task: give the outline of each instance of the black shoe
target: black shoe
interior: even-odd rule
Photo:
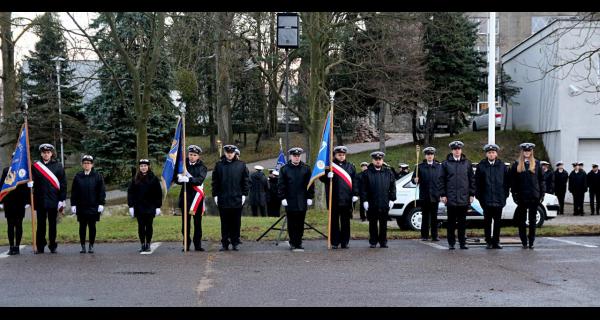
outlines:
[[[52,248],[51,250],[50,248],[50,251],[52,254],[56,254],[57,253],[57,249],[56,248]]]
[[[301,246],[297,246],[291,251],[298,252],[304,252],[304,248],[300,245]]]
[[[10,246],[7,255],[14,255],[14,247]]]
[[[146,245],[145,252],[149,252],[151,251],[151,247],[150,243],[147,243]]]
[[[492,249],[493,247],[494,246],[490,243],[489,242],[486,246],[486,249]]]
[[[449,245],[449,250],[455,250],[455,245]]]
[[[349,245],[347,244],[342,244],[341,247],[343,249],[348,249],[349,247]]]
[[[464,244],[463,244],[459,246],[461,248],[459,249],[465,250],[470,249]]]
[[[529,248],[528,247],[527,244],[522,244],[522,248],[525,249]]]
[[[93,245],[89,245],[88,249],[88,253],[94,253],[94,250]]]
[[[238,245],[232,245],[232,250],[235,251],[239,251]]]
[[[200,247],[195,247],[194,250],[197,251],[205,251],[205,249],[199,246]]]
[[[86,253],[85,245],[81,245],[81,249],[79,253],[84,254]]]
[[[535,245],[531,244],[527,247],[530,249],[534,249],[534,246]]]
[[[228,246],[222,246],[219,250],[220,252],[224,251],[228,251],[229,250]]]
[[[436,238],[432,238],[432,241],[436,242],[441,240],[440,239],[439,237],[434,237]]]
[[[376,245],[375,244],[371,244],[370,247],[371,248],[376,248]]]
[[[186,251],[186,248],[182,248],[181,251],[182,252],[190,251],[190,250],[189,246]]]
[[[426,237],[421,237],[421,239],[419,240],[424,241],[428,241],[428,238]]]
[[[387,244],[380,244],[380,248],[388,248]]]
[[[337,245],[333,245],[332,244],[331,249],[338,249],[338,246]]]
[[[499,244],[493,244],[492,247],[494,249],[503,249],[503,247]]]
[[[20,253],[20,249],[19,245],[18,245],[14,247],[14,251],[13,254],[15,255],[19,255]]]
[[[35,251],[34,250],[34,254],[43,254],[44,253],[44,249],[39,250],[39,249]]]

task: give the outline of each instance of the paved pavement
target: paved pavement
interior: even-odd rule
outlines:
[[[306,253],[293,253],[283,245],[276,246],[271,242],[244,242],[239,252],[217,252],[217,243],[205,243],[208,251],[183,254],[178,243],[161,243],[151,255],[137,254],[138,243],[97,244],[95,254],[79,254],[79,245],[60,245],[58,254],[33,255],[27,246],[19,256],[0,256],[0,306],[599,306],[600,280],[596,269],[600,261],[600,237],[566,237],[562,238],[537,238],[535,250],[506,245],[504,250],[489,250],[472,245],[470,250],[449,251],[444,240],[436,243],[413,240],[389,241],[390,249],[369,249],[366,241],[352,241],[350,250],[326,250],[324,241],[305,241]]]

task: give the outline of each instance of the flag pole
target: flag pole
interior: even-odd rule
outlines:
[[[418,173],[419,164],[420,146],[418,145],[416,145],[416,162],[415,177],[418,178],[419,178]],[[413,205],[413,207],[416,207],[416,201],[418,197],[418,195],[417,191],[420,180],[415,184],[415,199]]]
[[[32,243],[33,253],[37,253],[36,235],[35,231],[36,221],[36,215],[34,201],[34,197],[33,188],[30,188],[30,206],[31,210],[32,232]],[[24,122],[26,138],[26,144],[28,164],[29,182],[33,182],[32,176],[30,151],[28,129],[28,106],[26,102],[24,105],[25,110],[24,115]]]
[[[335,92],[333,91],[329,91],[331,107],[330,108],[330,131],[329,136],[330,134],[329,141],[329,168],[330,172],[333,172],[332,168],[333,156],[333,150],[332,146],[333,138],[333,116],[334,100]],[[330,178],[329,184],[328,219],[328,249],[331,249],[331,227],[332,205],[332,184],[333,178]]]
[[[183,164],[183,175],[187,177],[187,167],[186,158],[187,152],[186,154],[185,135],[186,137],[185,130],[185,105],[181,106],[182,116],[181,120],[182,122],[182,132],[181,151],[183,154],[181,155]],[[188,217],[187,196],[187,184],[185,181],[183,184],[184,192],[183,196],[184,218],[184,253],[187,252],[188,243],[187,242],[188,235],[187,232]]]

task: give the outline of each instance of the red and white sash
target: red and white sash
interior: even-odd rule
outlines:
[[[190,213],[191,215],[195,215],[197,210],[200,203],[203,199],[204,197],[203,184],[199,186],[192,186],[192,187],[196,192],[196,193],[190,207]],[[203,206],[202,210],[201,215],[203,215],[205,211],[205,207],[203,202]],[[192,177],[189,173],[188,171],[186,175],[188,177]]]
[[[60,190],[60,186],[58,178],[55,176],[53,172],[44,165],[41,161],[38,161],[34,163],[34,167],[49,181],[52,186],[58,190]]]
[[[332,171],[336,174],[352,189],[352,180],[349,174],[340,166],[333,162],[332,163]]]

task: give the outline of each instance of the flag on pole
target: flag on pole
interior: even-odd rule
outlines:
[[[331,112],[329,112],[323,129],[322,139],[310,180],[307,188],[311,186],[311,185],[316,179],[325,174],[325,169],[329,169],[330,157],[330,148]]]
[[[27,126],[23,124],[19,138],[11,164],[6,177],[4,181],[2,181],[2,186],[0,190],[0,200],[4,198],[8,193],[15,189],[20,184],[27,183],[30,179],[29,163],[27,145],[28,147],[27,134]]]
[[[183,157],[184,153],[182,141],[182,131],[183,133],[181,117],[180,119],[179,117],[176,129],[175,135],[172,141],[171,147],[168,154],[167,154],[165,163],[163,169],[161,180],[161,184],[163,188],[165,196],[168,191],[175,177],[175,173],[179,174],[183,174],[184,170],[183,164]]]
[[[279,171],[281,167],[285,165],[286,162],[285,157],[281,143],[281,137],[280,140],[280,151],[275,168],[278,172]]]

